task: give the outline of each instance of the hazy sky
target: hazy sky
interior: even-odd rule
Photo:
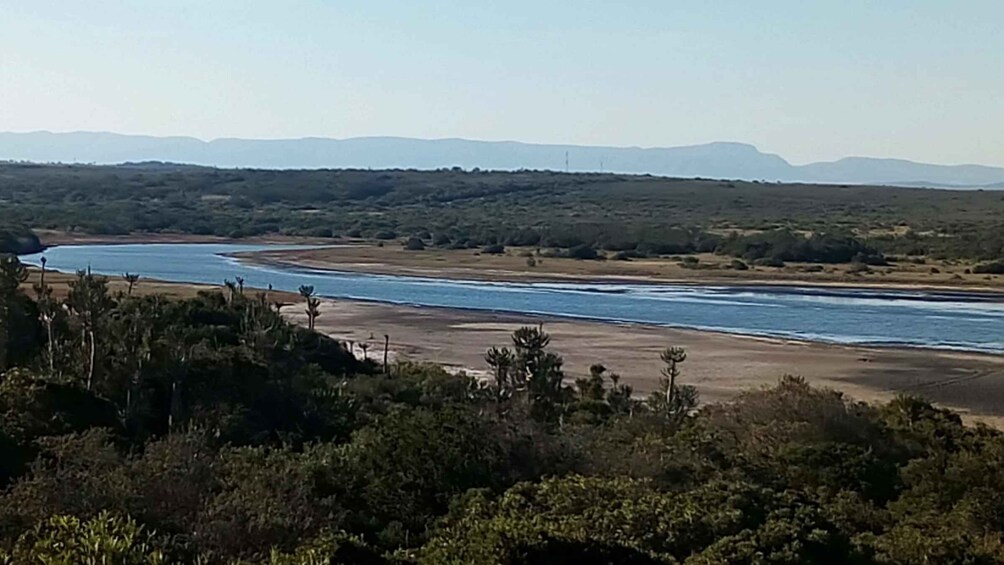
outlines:
[[[93,130],[209,138],[398,135],[614,145],[669,146],[721,140],[746,141],[798,163],[854,155],[899,157],[942,163],[977,162],[1004,166],[1004,1],[1000,0],[575,0],[326,0],[120,0],[24,0],[0,4],[0,131]]]

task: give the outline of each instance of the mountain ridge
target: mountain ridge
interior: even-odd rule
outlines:
[[[604,172],[666,176],[841,184],[876,184],[962,188],[1004,188],[1004,167],[973,164],[950,165],[931,164],[899,159],[856,156],[795,166],[778,154],[763,152],[750,143],[718,141],[695,145],[671,147],[624,147],[526,143],[512,140],[485,141],[456,138],[425,139],[391,136],[373,136],[339,139],[320,137],[273,139],[218,138],[207,141],[187,136],[158,136],[121,134],[108,132],[76,132],[58,133],[39,131],[22,133],[0,132],[0,160],[42,162],[112,164],[152,161],[230,168],[303,169],[332,168],[400,168],[433,169],[453,166],[498,170],[539,169],[566,170],[573,172]]]

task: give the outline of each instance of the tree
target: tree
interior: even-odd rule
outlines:
[[[564,375],[562,368],[563,361],[560,356],[547,350],[551,339],[541,325],[535,327],[526,326],[518,329],[512,335],[517,383],[525,383],[532,412],[539,419],[552,421],[561,417],[559,407],[569,399],[568,389],[563,385]]]
[[[127,296],[131,296],[134,287],[141,277],[137,274],[127,272],[122,275],[128,286],[127,292]]]
[[[608,370],[601,364],[592,364],[589,369],[590,375],[586,378],[581,378],[575,380],[577,394],[581,400],[596,401],[603,401],[605,394],[604,375]]]
[[[46,337],[46,360],[50,375],[55,375],[56,345],[54,327],[61,311],[56,307],[56,303],[52,296],[52,289],[46,282],[46,270],[47,260],[44,256],[40,258],[41,270],[39,282],[33,287],[36,294],[36,301],[39,311],[39,318],[45,327]]]
[[[233,303],[234,300],[237,293],[237,284],[229,279],[224,279],[224,285],[228,291],[227,299],[228,303]]]
[[[520,480],[529,480],[539,473],[535,443],[513,432],[510,427],[481,416],[478,411],[458,404],[434,410],[424,409],[396,410],[381,418],[377,425],[368,426],[355,434],[351,443],[341,451],[344,458],[332,471],[340,494],[335,498],[358,509],[355,519],[369,525],[366,529],[375,532],[373,538],[391,547],[420,545],[434,517],[444,515],[454,497],[474,488],[504,488]]]
[[[390,338],[389,334],[384,334],[384,340],[383,363],[383,371],[385,375],[389,375],[389,367],[388,362],[389,348]]]
[[[306,299],[306,306],[305,311],[308,317],[308,329],[314,330],[316,320],[320,315],[320,300],[314,296],[314,287],[310,285],[303,285],[299,287],[299,294]]]
[[[74,315],[81,332],[81,348],[85,353],[87,370],[85,379],[86,387],[89,391],[93,387],[95,374],[97,347],[97,337],[105,316],[114,304],[107,291],[107,280],[102,277],[96,277],[89,271],[77,271],[77,279],[71,282],[66,304]]]
[[[147,370],[152,363],[158,337],[155,330],[156,322],[163,314],[163,306],[158,297],[126,301],[118,305],[115,318],[119,325],[117,332],[119,338],[114,343],[115,359],[128,375],[125,379],[125,403],[123,411],[124,419],[129,426],[137,412],[137,406],[144,391],[144,383]]]
[[[676,383],[677,379],[680,375],[680,366],[687,358],[686,351],[679,347],[668,347],[659,355],[665,366],[661,371],[660,390],[651,394],[648,402],[649,406],[657,413],[661,414],[674,421],[678,421],[687,416],[697,405],[699,396],[696,389],[691,386],[678,387]]]
[[[486,565],[516,563],[738,563],[743,564],[766,563],[819,564],[870,563],[820,507],[794,493],[780,493],[739,479],[707,481],[694,488],[679,492],[661,490],[653,481],[619,477],[609,478],[571,475],[544,479],[538,483],[519,483],[497,497],[484,491],[472,492],[458,500],[423,551],[421,563],[477,563]]]
[[[40,280],[38,284],[35,288],[37,295],[38,300],[41,302],[43,295],[43,291],[48,288],[45,281],[47,272],[46,270],[47,260],[44,256],[40,258]]]
[[[521,383],[517,380],[516,361],[515,354],[507,347],[500,348],[492,347],[486,352],[485,361],[492,370],[494,381],[492,388],[493,396],[496,403],[501,403],[511,398],[519,388]]]
[[[17,325],[21,299],[20,285],[27,279],[27,270],[14,255],[0,255],[0,371],[6,369],[12,351],[16,351],[11,341],[18,337]]]

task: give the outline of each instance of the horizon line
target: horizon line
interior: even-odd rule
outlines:
[[[863,159],[881,161],[897,161],[919,165],[930,165],[948,167],[982,167],[996,169],[1004,169],[1004,164],[997,165],[974,162],[960,162],[952,163],[920,161],[902,157],[882,157],[854,154],[832,159],[817,160],[798,164],[793,163],[779,153],[765,151],[755,144],[741,141],[720,140],[680,145],[643,146],[639,145],[602,145],[567,143],[522,141],[513,139],[483,139],[459,137],[419,137],[396,135],[371,135],[344,137],[319,136],[279,137],[272,138],[227,136],[210,138],[203,138],[192,135],[160,135],[137,133],[126,133],[104,130],[76,130],[56,131],[42,130],[19,131],[3,130],[0,134],[21,135],[41,134],[56,135],[67,135],[82,134],[159,139],[177,139],[192,140],[205,144],[224,141],[269,142],[298,141],[330,141],[341,142],[358,140],[381,139],[433,142],[456,141],[489,144],[515,144],[528,146],[653,151],[712,146],[717,145],[730,145],[750,147],[762,155],[779,157],[792,167],[799,167],[819,164],[836,163],[851,159]]]

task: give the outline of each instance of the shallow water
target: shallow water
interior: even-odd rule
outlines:
[[[446,307],[583,318],[614,322],[631,322],[763,336],[852,344],[898,345],[1004,353],[1004,297],[958,292],[913,292],[802,287],[737,287],[648,284],[502,283],[332,272],[308,269],[266,267],[241,263],[223,254],[250,251],[305,248],[299,246],[210,244],[63,245],[44,252],[50,269],[72,271],[90,267],[93,272],[114,276],[130,271],[146,278],[177,282],[221,284],[223,280],[243,276],[248,286],[264,287],[271,283],[277,290],[296,291],[300,285],[312,285],[321,296],[424,306]],[[40,254],[21,258],[27,263],[38,265]]]

